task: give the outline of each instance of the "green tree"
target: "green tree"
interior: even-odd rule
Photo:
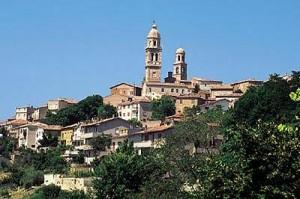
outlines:
[[[43,134],[43,139],[41,140],[39,140],[40,146],[38,147],[56,147],[58,144],[58,138],[57,136],[53,136],[52,134],[45,135],[47,134]]]
[[[172,97],[168,96],[163,96],[159,99],[155,99],[151,102],[152,112],[152,119],[157,120],[163,120],[165,117],[170,116],[175,114],[176,106],[175,108],[175,103]]]
[[[290,121],[294,119],[294,115],[290,113],[295,113],[296,102],[289,100],[289,93],[296,90],[300,85],[300,76],[299,72],[293,72],[292,79],[290,82],[282,78],[277,75],[271,75],[270,79],[262,85],[258,87],[252,87],[236,102],[231,122],[235,124],[240,124],[255,125],[258,121],[279,122]]]
[[[291,108],[286,105],[286,109],[279,107],[280,113],[285,113],[280,116],[286,115],[284,119],[272,114],[268,115],[272,118],[265,118],[252,124],[251,126],[247,123],[236,124],[235,126],[230,125],[225,132],[226,141],[222,148],[221,154],[212,162],[207,172],[205,187],[202,193],[204,198],[300,198],[300,156],[299,152],[300,148],[300,134],[299,129],[300,125],[299,118],[299,110],[295,105],[294,109],[298,112],[291,111],[288,116],[287,110]],[[292,101],[298,104],[300,93],[300,89],[290,94]],[[289,123],[281,124],[275,123],[276,120],[290,121]],[[233,108],[233,115],[237,111]],[[272,111],[265,110],[270,113]]]
[[[109,135],[102,134],[96,137],[91,139],[90,144],[93,148],[94,149],[98,151],[105,151],[107,147],[108,148],[109,148],[111,144],[111,136]]]
[[[103,105],[105,106],[100,106],[98,109],[98,117],[102,119],[105,119],[110,118],[114,116],[117,116],[117,111],[115,107],[111,105]]]
[[[138,120],[135,118],[131,118],[133,119],[129,119],[128,121],[130,124],[132,126],[136,128],[138,127],[142,127],[142,123]]]
[[[47,118],[43,121],[48,124],[52,124],[65,126],[70,125],[76,123],[80,121],[92,119],[92,118],[97,117],[98,113],[98,108],[102,106],[103,106],[103,99],[101,96],[97,95],[92,95],[94,96],[89,96],[76,104],[73,105],[69,107],[64,108],[60,110],[55,114],[50,112],[47,113],[46,117]]]
[[[139,192],[142,184],[146,181],[153,172],[158,169],[155,164],[155,161],[147,159],[144,155],[138,155],[135,151],[132,143],[129,144],[126,140],[116,151],[116,152],[110,155],[104,157],[100,163],[95,169],[95,173],[96,177],[93,183],[93,186],[95,193],[96,198],[129,198]]]
[[[9,156],[11,155],[14,149],[16,144],[16,140],[13,138],[8,136],[8,133],[5,128],[1,127],[0,130],[0,155],[1,155],[6,158],[10,158]]]
[[[44,172],[36,170],[34,167],[27,167],[29,168],[25,168],[23,171],[22,177],[20,179],[20,184],[26,188],[29,188],[33,186],[41,185],[44,181],[44,178],[43,173]]]
[[[220,124],[224,115],[223,111],[220,109],[213,109],[205,113],[185,117],[184,121],[175,126],[176,131],[172,134],[166,137],[160,148],[154,149],[160,163],[160,173],[164,175],[155,175],[151,177],[149,181],[145,182],[141,196],[147,198],[158,198],[161,196],[164,198],[188,198],[195,197],[200,191],[205,177],[204,173],[208,163],[215,157],[217,150],[212,151],[211,144],[211,140],[218,135],[222,134],[219,124]],[[215,124],[213,128],[211,124]]]

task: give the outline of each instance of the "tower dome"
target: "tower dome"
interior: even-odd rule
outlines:
[[[179,48],[176,50],[176,54],[185,54],[185,50],[183,48]]]
[[[157,29],[157,25],[155,24],[153,24],[151,29],[147,36],[147,38],[160,38],[160,34],[158,30]]]

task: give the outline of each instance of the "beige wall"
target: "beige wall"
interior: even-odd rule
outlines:
[[[123,102],[123,101],[127,101],[128,99],[128,97],[127,96],[119,95],[115,94],[117,95],[110,95],[103,98],[104,105],[105,104],[109,104],[115,107],[119,106],[117,105],[119,104]]]
[[[202,104],[202,100],[201,99],[193,98],[180,98],[176,99],[176,104],[175,102],[176,109],[176,113],[184,113],[184,109],[187,108],[192,108],[194,106],[198,106]]]
[[[244,94],[250,87],[255,86],[257,86],[261,84],[262,83],[256,82],[243,82],[241,83],[236,84],[232,85],[234,86],[234,91],[238,91],[239,90],[243,92]]]

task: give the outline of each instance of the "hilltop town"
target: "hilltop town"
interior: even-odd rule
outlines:
[[[178,148],[170,150],[175,151],[181,147],[190,154],[216,154],[220,154],[220,147],[225,140],[221,128],[222,124],[221,119],[229,110],[234,110],[236,104],[250,89],[253,93],[255,89],[261,87],[271,79],[265,81],[250,79],[242,80],[238,82],[224,83],[220,80],[213,80],[195,76],[188,80],[188,53],[181,47],[174,51],[174,62],[173,66],[165,77],[161,72],[163,66],[162,57],[162,39],[157,25],[153,24],[146,38],[145,57],[145,75],[140,86],[126,82],[118,82],[110,87],[110,94],[106,96],[93,95],[79,101],[66,98],[49,99],[45,104],[38,107],[28,106],[22,106],[16,107],[14,118],[10,118],[0,124],[2,131],[0,139],[11,139],[15,143],[4,150],[0,157],[0,169],[6,165],[12,165],[16,162],[23,164],[30,164],[35,161],[44,166],[39,167],[43,179],[37,178],[35,182],[30,182],[27,178],[34,178],[38,175],[34,173],[35,165],[24,172],[33,174],[26,178],[28,182],[23,180],[19,185],[23,185],[26,189],[35,187],[55,185],[66,191],[80,191],[84,195],[98,188],[93,184],[95,165],[99,164],[113,154],[117,154],[127,150],[124,145],[132,146],[134,152],[129,153],[136,153],[136,158],[143,157],[157,149],[164,149],[164,143],[168,138],[179,133],[186,132],[180,136],[191,135],[183,138],[190,141],[184,142],[178,141]],[[192,139],[199,136],[190,134],[194,130],[188,130],[194,126],[201,132],[205,129],[205,136],[197,138],[197,143]],[[199,179],[194,181],[194,185],[189,184],[182,188],[189,193],[197,189]],[[284,82],[292,82],[293,75],[283,77],[275,76]],[[172,177],[174,172],[165,171],[161,178],[165,180]],[[209,114],[214,114],[215,118],[211,119]],[[107,198],[123,198],[120,196]],[[102,198],[97,193],[95,197]],[[103,183],[109,183],[107,179]],[[23,159],[25,156],[28,160]],[[128,157],[132,157],[125,153]]]

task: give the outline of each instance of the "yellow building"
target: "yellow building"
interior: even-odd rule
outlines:
[[[60,140],[61,144],[66,145],[72,145],[74,130],[74,128],[78,125],[76,124],[72,124],[74,125],[67,126],[62,129],[61,132]]]

